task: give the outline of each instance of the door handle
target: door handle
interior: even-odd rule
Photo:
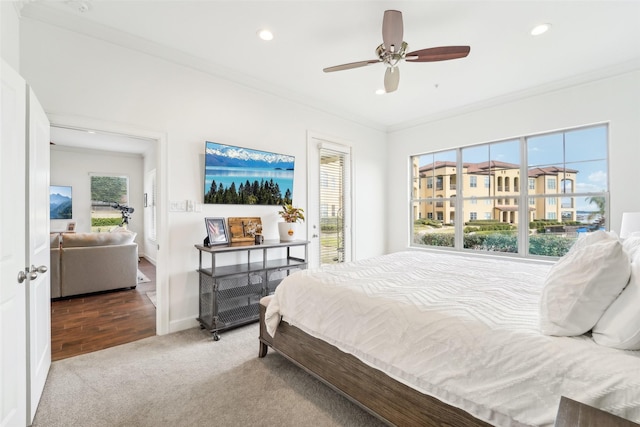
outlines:
[[[25,272],[26,271],[20,270],[18,274],[18,283],[20,284],[24,282],[26,280],[27,276]]]
[[[46,266],[44,265],[37,267],[33,265],[32,264],[30,272],[29,277],[30,280],[34,280],[38,277],[38,273],[44,273],[48,270]]]

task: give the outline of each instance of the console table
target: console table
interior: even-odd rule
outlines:
[[[280,282],[291,273],[307,268],[308,248],[308,241],[299,241],[281,242],[277,240],[266,240],[263,244],[245,246],[217,246],[209,247],[201,245],[194,245],[199,252],[199,321],[202,328],[211,331],[214,341],[220,340],[217,332],[259,320],[259,302],[262,297],[273,293]],[[231,255],[245,259],[241,262],[229,265],[219,265],[217,255],[235,253]],[[303,247],[304,257],[294,257],[291,250],[295,247]],[[211,267],[203,267],[203,256],[211,256]],[[286,256],[281,256],[286,249]],[[256,260],[260,254],[262,259]]]

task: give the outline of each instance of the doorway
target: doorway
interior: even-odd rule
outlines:
[[[52,351],[54,360],[93,351],[158,334],[166,333],[168,328],[168,310],[162,299],[163,268],[155,268],[161,261],[158,241],[164,233],[154,229],[152,240],[147,237],[149,232],[143,225],[148,216],[146,211],[153,208],[153,223],[157,228],[162,222],[161,205],[163,198],[157,193],[152,198],[143,196],[147,189],[147,171],[154,170],[154,191],[161,192],[163,180],[161,159],[165,158],[166,142],[163,135],[145,132],[116,129],[111,125],[101,126],[102,131],[93,127],[62,125],[60,120],[53,118],[51,127],[52,139],[51,151],[62,151],[62,158],[77,156],[78,152],[86,158],[97,156],[101,158],[100,166],[93,166],[91,172],[112,172],[111,168],[122,158],[124,163],[130,157],[138,157],[139,169],[135,184],[131,188],[131,199],[129,204],[135,209],[131,216],[130,229],[138,233],[139,252],[142,256],[137,269],[145,277],[143,281],[138,280],[137,288],[61,299],[52,302]],[[77,210],[85,216],[74,221],[78,232],[90,232],[92,227],[91,212],[87,208],[90,199],[90,174],[85,170],[84,177],[72,177],[62,174],[64,180],[80,180],[86,188],[80,188],[74,197],[81,196],[86,203],[78,205]],[[56,166],[52,165],[52,177]],[[52,221],[52,231],[56,230]],[[153,200],[152,206],[147,200]],[[57,184],[52,178],[52,184]]]

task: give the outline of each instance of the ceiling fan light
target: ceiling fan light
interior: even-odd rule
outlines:
[[[375,91],[376,96],[377,95],[382,95],[386,93],[386,90],[381,88],[380,88]]]
[[[273,33],[270,30],[266,29],[261,29],[257,31],[257,33],[258,37],[263,40],[268,41],[272,40],[274,36],[273,37]]]
[[[533,36],[537,36],[541,35],[545,33],[550,29],[551,25],[552,24],[546,23],[535,26],[531,31],[530,34]]]

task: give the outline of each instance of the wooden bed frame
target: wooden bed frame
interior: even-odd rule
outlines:
[[[260,340],[259,357],[265,357],[270,347],[306,371],[386,423],[393,425],[447,426],[466,427],[491,426],[485,422],[477,419],[465,411],[444,403],[437,399],[421,393],[394,379],[382,372],[365,364],[354,356],[341,351],[334,346],[311,336],[285,322],[281,322],[273,339],[267,332],[264,320],[268,296],[260,304]]]
[[[264,297],[260,304],[260,315],[259,358],[266,357],[269,346],[283,356],[373,415],[390,425],[407,426],[415,425],[437,427],[451,426],[463,427],[492,426],[474,417],[467,412],[424,394],[401,383],[382,372],[365,364],[355,357],[282,321],[273,338],[266,332],[265,318],[266,306],[271,297]],[[560,401],[555,427],[640,427],[638,424],[593,407],[574,401],[563,396]]]

